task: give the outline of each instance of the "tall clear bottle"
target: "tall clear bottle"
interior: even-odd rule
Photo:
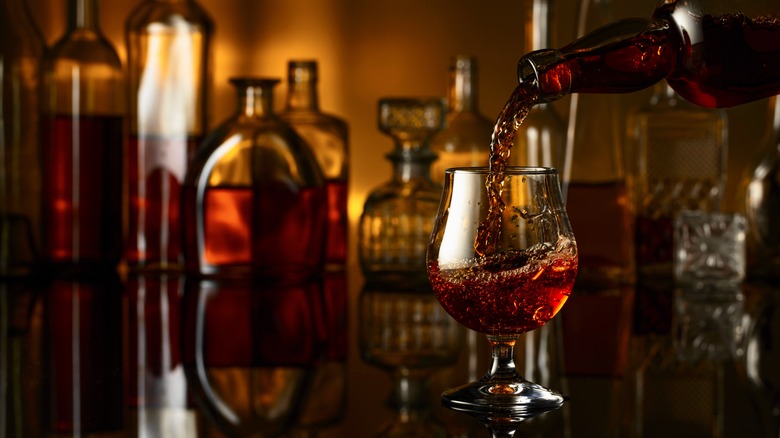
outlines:
[[[293,60],[288,63],[288,90],[286,108],[280,117],[291,125],[296,131],[310,146],[322,170],[327,191],[328,205],[327,222],[328,226],[325,247],[325,263],[327,267],[336,269],[345,267],[347,259],[348,213],[347,209],[349,162],[348,137],[348,124],[343,119],[320,111],[318,92],[318,66],[315,60]]]
[[[7,0],[0,3],[0,69],[3,73],[0,79],[0,164],[0,277],[29,274],[34,267],[41,242],[40,231],[40,211],[41,165],[39,140],[40,82],[40,67],[45,53],[45,41],[30,16],[25,0]]]
[[[633,212],[630,194],[630,182],[625,160],[622,135],[624,123],[620,117],[620,103],[616,96],[605,94],[571,95],[569,124],[567,134],[567,149],[571,154],[571,169],[565,169],[568,174],[567,208],[580,246],[578,284],[608,281],[612,283],[632,282],[635,276],[633,240]],[[583,34],[612,21],[612,6],[609,0],[581,0],[578,21],[578,35]]]
[[[438,159],[433,163],[431,173],[432,180],[438,184],[442,184],[444,179],[444,171],[450,167],[473,166],[487,166],[490,152],[490,142],[493,124],[489,119],[479,112],[478,103],[478,63],[476,58],[459,54],[452,59],[449,71],[448,96],[447,104],[448,108],[446,127],[434,137],[431,143],[431,150],[438,155]]]
[[[638,274],[641,278],[658,277],[672,278],[674,219],[681,210],[690,210],[712,212],[720,211],[725,183],[726,169],[728,120],[724,110],[714,110],[698,107],[683,100],[667,83],[662,82],[655,85],[654,93],[648,105],[631,114],[628,121],[632,171],[635,183],[636,221],[636,259]]]
[[[565,160],[566,134],[566,125],[554,107],[547,103],[541,103],[532,107],[523,123],[516,131],[509,162],[513,165],[524,165],[554,167],[558,169],[563,177],[561,182],[564,193],[568,182],[566,168],[570,163]],[[526,53],[544,48],[551,47],[554,21],[552,13],[554,8],[554,0],[525,0],[525,44],[524,48]]]
[[[745,214],[748,221],[747,240],[748,274],[755,277],[778,278],[780,274],[780,100],[775,97],[768,100],[770,118],[767,124],[767,131],[763,140],[762,155],[756,165],[750,170],[744,190],[745,200]]]
[[[184,245],[186,269],[191,274],[213,277],[261,277],[295,279],[305,278],[321,271],[326,227],[326,194],[321,170],[308,145],[292,128],[275,114],[273,104],[273,90],[280,80],[274,79],[243,77],[230,80],[237,90],[238,106],[236,112],[221,124],[204,140],[188,170],[185,180],[183,203],[185,240]]]
[[[428,284],[426,269],[426,251],[441,196],[442,187],[431,180],[430,173],[431,165],[437,156],[430,150],[430,139],[442,128],[445,116],[445,107],[442,99],[414,99],[392,98],[379,100],[379,129],[394,140],[394,149],[386,157],[393,163],[393,174],[391,180],[373,190],[365,202],[358,230],[359,261],[367,281],[373,281],[411,287]]]
[[[58,269],[93,267],[115,267],[121,256],[122,222],[122,168],[124,93],[122,66],[117,53],[102,33],[99,26],[97,0],[69,0],[67,31],[47,55],[44,62],[43,151],[43,205],[45,258]]]
[[[128,264],[133,268],[176,269],[183,264],[182,241],[181,187],[189,163],[207,128],[210,41],[213,30],[212,20],[199,4],[192,0],[146,0],[137,7],[126,21],[126,34],[129,80],[129,124],[130,134],[125,157],[128,191],[127,223],[128,227],[124,255]]]

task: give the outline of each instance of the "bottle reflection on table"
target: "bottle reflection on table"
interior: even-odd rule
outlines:
[[[447,315],[430,290],[415,290],[407,291],[369,284],[365,286],[361,294],[359,303],[360,339],[359,347],[363,360],[387,372],[391,381],[392,391],[386,405],[394,411],[394,418],[377,433],[382,437],[443,437],[453,433],[445,429],[445,425],[433,418],[432,413],[434,405],[430,388],[430,379],[433,374],[456,363],[461,347],[464,331],[460,325]]]
[[[319,365],[327,354],[326,331],[320,282],[312,280],[299,282],[235,280],[200,280],[188,285],[185,290],[182,356],[188,385],[202,411],[221,433],[231,436],[277,436],[289,430],[299,418]],[[210,437],[214,432],[204,422],[198,433]]]

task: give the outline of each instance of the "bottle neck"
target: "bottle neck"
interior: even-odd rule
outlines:
[[[273,93],[274,87],[278,81],[277,80],[249,79],[237,79],[232,81],[237,88],[238,100],[238,110],[239,114],[245,117],[263,117],[273,115]]]
[[[68,8],[68,28],[70,31],[79,30],[89,30],[97,32],[99,28],[98,0],[70,0]]]
[[[288,65],[288,82],[287,107],[287,111],[319,111],[317,88],[317,65],[316,61],[290,61]]]
[[[460,56],[456,57],[450,70],[449,94],[448,99],[449,113],[458,112],[462,112],[477,111],[477,64],[474,58]]]
[[[386,156],[393,164],[394,171],[393,175],[393,179],[398,182],[409,182],[413,180],[429,180],[430,176],[431,164],[436,160],[437,155],[429,149],[427,140],[397,140],[396,148]]]
[[[525,40],[525,53],[553,47],[551,38],[553,25],[552,14],[554,4],[553,0],[526,0],[526,18],[525,27],[526,31]]]

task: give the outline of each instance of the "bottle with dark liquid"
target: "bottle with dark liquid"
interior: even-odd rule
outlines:
[[[43,128],[43,199],[42,210],[43,218],[44,257],[57,271],[99,267],[114,268],[121,257],[122,221],[122,165],[124,101],[122,65],[116,52],[99,28],[98,21],[97,0],[73,0],[68,3],[68,30],[47,55],[43,65],[44,99],[42,120]]]
[[[320,111],[317,88],[318,78],[317,61],[289,61],[288,70],[288,89],[286,109],[280,116],[283,120],[287,121],[310,146],[322,170],[325,181],[328,205],[327,214],[327,234],[325,246],[325,265],[331,268],[343,269],[347,261],[348,213],[347,209],[349,164],[348,135],[348,124],[340,118]]]
[[[749,2],[730,0],[716,2],[666,0],[659,3],[652,18],[635,18],[621,20],[600,28],[560,49],[547,49],[533,52],[522,57],[518,65],[518,76],[521,83],[537,89],[540,101],[552,101],[570,93],[626,93],[646,88],[664,79],[682,97],[701,106],[725,108],[780,94],[780,8],[772,2]]]
[[[129,140],[125,156],[128,190],[127,223],[128,227],[124,253],[125,260],[131,268],[176,269],[183,265],[182,240],[181,188],[188,164],[207,128],[208,61],[213,24],[206,12],[193,0],[149,0],[140,4],[132,13],[126,23],[129,83]]]
[[[41,165],[39,139],[40,84],[39,73],[45,50],[45,43],[40,31],[36,28],[27,8],[27,2],[20,0],[7,0],[0,5],[0,69],[3,73],[0,78],[0,277],[29,275],[35,266],[40,248],[40,211]]]
[[[238,111],[205,139],[189,168],[185,181],[183,205],[185,237],[184,243],[186,268],[190,273],[207,276],[307,276],[317,273],[322,266],[326,221],[327,196],[321,171],[308,145],[291,127],[273,113],[273,90],[279,79],[237,78],[231,80],[238,93]]]

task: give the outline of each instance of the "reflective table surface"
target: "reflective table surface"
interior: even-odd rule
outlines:
[[[225,437],[237,436],[403,437],[487,437],[489,433],[477,420],[440,407],[440,392],[480,377],[487,370],[490,353],[484,336],[463,329],[445,313],[429,290],[366,284],[357,266],[326,274],[310,280],[281,282],[203,281],[172,275],[106,275],[88,279],[5,280],[0,287],[0,437],[64,436]],[[663,283],[618,287],[577,288],[553,322],[518,339],[515,362],[526,378],[568,395],[562,408],[522,423],[516,436],[539,437],[743,437],[777,437],[780,423],[780,283],[751,281],[730,289],[694,290]]]

